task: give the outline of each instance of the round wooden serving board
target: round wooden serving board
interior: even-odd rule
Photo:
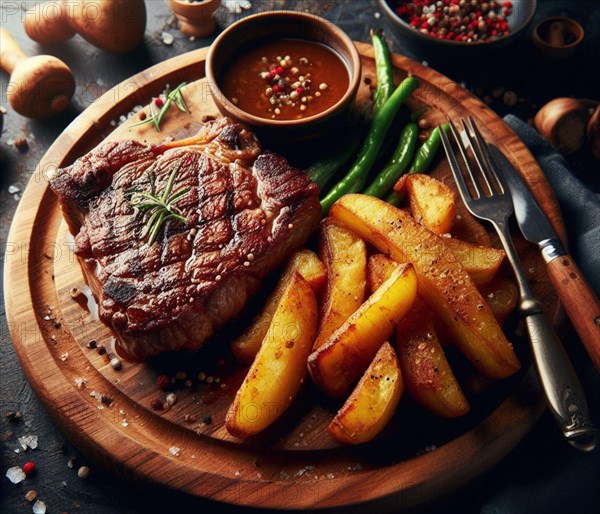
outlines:
[[[420,504],[461,485],[495,464],[522,439],[542,411],[540,396],[530,370],[525,343],[511,336],[525,363],[521,373],[504,382],[485,386],[460,359],[456,359],[472,404],[472,412],[459,420],[436,419],[404,398],[392,423],[374,442],[356,447],[340,447],[325,430],[338,405],[328,402],[308,383],[288,413],[265,435],[245,442],[229,436],[222,422],[245,371],[227,355],[228,340],[250,317],[233,324],[196,356],[168,356],[143,364],[124,362],[121,370],[114,370],[106,356],[87,346],[92,339],[111,351],[111,334],[85,307],[71,297],[70,290],[84,285],[57,199],[48,188],[47,177],[54,167],[66,166],[107,138],[134,138],[151,143],[163,140],[166,136],[183,137],[192,134],[207,117],[218,115],[204,77],[205,48],[167,60],[114,87],[77,118],[52,145],[34,174],[19,205],[8,239],[5,274],[5,300],[11,333],[20,361],[33,387],[70,439],[90,457],[126,476],[144,479],[193,495],[238,505],[294,509],[364,505],[368,510],[393,504],[396,510]],[[478,123],[485,138],[493,141],[523,173],[547,214],[551,216],[560,234],[564,232],[554,198],[537,164],[521,142],[494,113],[458,85],[430,69],[396,54],[393,58],[398,81],[408,73],[419,77],[421,85],[408,105],[411,110],[427,109],[424,114],[433,124],[471,114]],[[115,129],[115,120],[158,95],[168,83],[173,86],[187,80],[185,95],[192,114],[170,110],[159,134],[149,125],[132,128],[137,115]],[[518,247],[538,295],[551,310],[557,305],[542,262],[534,247],[517,238]],[[178,400],[169,411],[154,411],[150,405],[153,399],[165,400],[166,392],[159,390],[155,380],[161,372],[173,376],[177,370],[180,378],[171,388]],[[368,101],[375,71],[371,45],[357,43],[363,61],[363,84],[357,100],[359,105]],[[481,242],[496,241],[460,207],[459,233],[464,237]],[[451,183],[445,162],[440,162],[433,174]],[[203,381],[200,372],[213,379]]]

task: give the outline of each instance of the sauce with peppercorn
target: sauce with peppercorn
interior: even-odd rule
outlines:
[[[291,120],[309,117],[325,111],[335,105],[345,94],[349,86],[349,73],[345,61],[332,49],[320,43],[295,39],[281,39],[266,42],[241,53],[234,58],[221,78],[221,84],[224,94],[238,107],[248,113],[259,117],[277,120]]]

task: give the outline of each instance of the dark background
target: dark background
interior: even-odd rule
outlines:
[[[107,514],[215,510],[215,505],[188,499],[160,489],[124,482],[90,463],[71,446],[37,400],[23,374],[6,330],[6,320],[2,301],[0,308],[0,513],[31,512],[31,506],[23,496],[31,488],[47,503],[49,513],[98,513]],[[28,39],[22,28],[22,7],[31,6],[34,2],[0,2],[1,25],[8,29],[29,56],[48,52],[67,62],[76,76],[77,88],[71,108],[59,117],[43,122],[28,120],[11,111],[5,96],[9,75],[0,71],[1,105],[7,110],[0,142],[0,245],[3,255],[10,223],[20,195],[37,163],[54,140],[71,120],[103,93],[124,79],[162,60],[210,44],[213,37],[191,41],[180,33],[166,3],[161,0],[147,0],[148,24],[144,44],[130,55],[112,55],[95,48],[79,37],[59,46],[44,48]],[[547,412],[519,446],[497,467],[454,495],[427,509],[432,512],[530,513],[575,512],[582,514],[600,512],[600,453],[579,454],[565,444]],[[600,91],[600,1],[540,1],[535,21],[550,15],[569,15],[578,20],[586,29],[586,39],[574,58],[560,63],[545,61],[536,53],[528,34],[520,41],[496,54],[467,59],[426,57],[429,64],[482,97],[488,96],[497,85],[515,91],[521,100],[509,110],[499,99],[490,104],[500,114],[513,112],[528,120],[545,101],[557,96],[572,96],[597,99]],[[284,8],[309,11],[326,17],[337,24],[356,40],[369,42],[369,28],[384,27],[393,51],[405,51],[374,0],[340,0],[254,1],[252,9],[243,13]],[[573,359],[588,392],[593,418],[600,421],[599,377],[574,343],[570,345]],[[584,152],[569,157],[575,173],[594,190],[600,191],[600,169]],[[39,472],[24,483],[14,486],[3,475],[9,467],[22,464],[27,459],[36,461]],[[26,433],[39,435],[39,449],[16,455],[17,438]],[[82,482],[66,464],[72,455],[91,467],[90,479]],[[217,14],[220,30],[240,17],[221,8]],[[18,423],[5,419],[4,413],[18,410],[24,415]],[[164,30],[176,38],[171,46],[164,44],[161,35]],[[18,150],[14,141],[24,137],[28,143],[28,151]],[[222,511],[241,511],[223,506]]]

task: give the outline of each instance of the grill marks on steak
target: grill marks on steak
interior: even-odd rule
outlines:
[[[113,329],[120,344],[131,357],[141,359],[169,350],[199,347],[218,328],[241,311],[249,296],[257,290],[264,276],[274,269],[293,251],[303,244],[321,217],[317,190],[304,173],[291,167],[282,156],[262,151],[253,134],[226,118],[205,124],[197,135],[190,139],[152,147],[129,141],[103,144],[69,167],[59,170],[51,180],[51,187],[58,197],[71,232],[75,237],[75,248],[87,281],[98,300],[100,319]],[[132,190],[150,191],[149,173],[154,173],[157,192],[163,191],[174,168],[178,170],[173,192],[189,186],[190,192],[176,203],[176,208],[188,221],[187,226],[177,221],[167,221],[153,246],[148,247],[142,236],[148,216],[132,206],[129,200]]]

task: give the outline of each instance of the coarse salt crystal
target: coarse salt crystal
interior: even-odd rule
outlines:
[[[23,471],[19,466],[9,468],[6,472],[6,476],[13,484],[17,484],[21,482],[26,478],[26,474]]]
[[[34,504],[32,508],[33,514],[45,514],[46,512],[46,503],[40,500],[37,500]]]
[[[27,450],[27,448],[34,449],[38,448],[38,436],[29,434],[18,438],[18,440],[24,450]]]
[[[174,40],[174,36],[171,34],[167,32],[162,32],[161,37],[162,37],[162,41],[164,44],[169,46],[173,44]]]
[[[169,453],[174,456],[179,456],[181,450],[179,447],[173,446],[168,449]]]

